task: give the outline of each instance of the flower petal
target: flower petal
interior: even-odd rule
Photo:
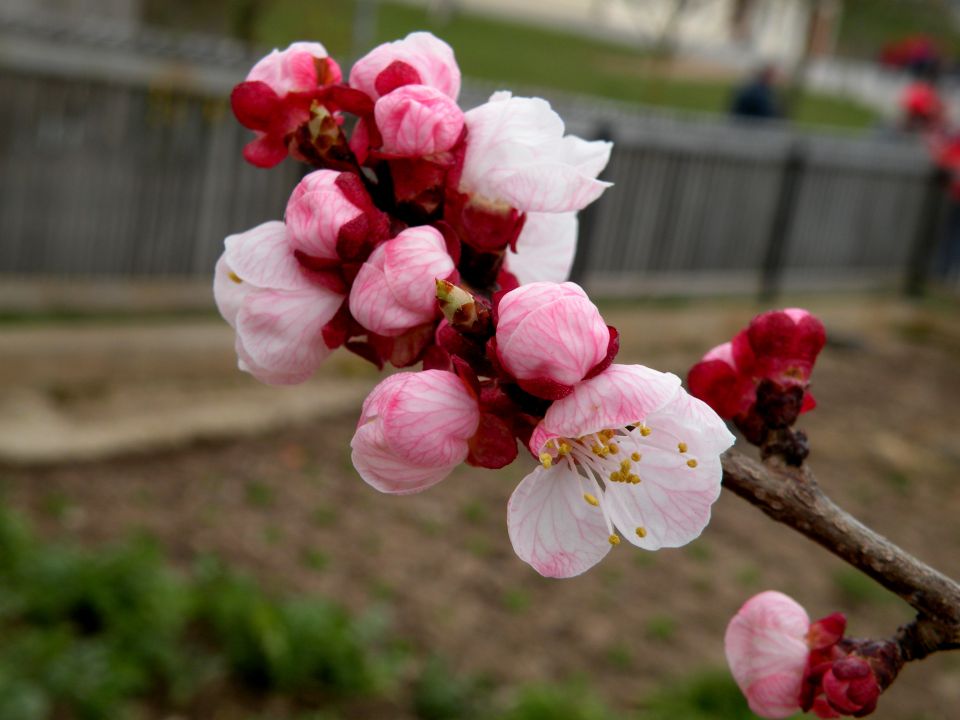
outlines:
[[[455,100],[459,94],[461,77],[452,49],[447,43],[428,32],[415,32],[407,35],[404,39],[382,44],[354,63],[349,76],[349,86],[360,90],[376,100],[380,95],[377,89],[377,77],[395,63],[403,63],[416,71],[418,83],[435,88]]]
[[[584,500],[580,476],[565,465],[558,465],[548,470],[540,466],[522,480],[510,498],[507,516],[509,536],[517,555],[545,577],[567,578],[583,573],[602,559],[610,551],[609,532],[600,508],[592,505]]]
[[[506,267],[522,285],[540,281],[560,283],[568,279],[573,263],[577,246],[578,222],[576,212],[560,213],[541,213],[531,212],[526,214],[526,219],[516,244],[516,251],[508,250],[505,259]]]
[[[302,271],[287,240],[287,232],[284,223],[279,221],[270,221],[244,232],[227,237],[225,241],[226,250],[225,255],[231,269],[243,281],[259,288],[266,288],[280,290],[296,290],[308,288],[311,284]]]
[[[214,277],[214,297],[219,312],[231,327],[236,327],[236,320],[244,299],[255,288],[248,283],[244,283],[232,270],[227,260],[225,251],[216,263]]]
[[[237,318],[238,339],[249,358],[248,364],[256,378],[271,384],[293,384],[307,379],[331,352],[322,339],[322,327],[333,318],[343,301],[343,296],[319,286],[311,286],[305,289],[293,291],[259,290],[252,292],[244,301]]]
[[[512,206],[525,211],[548,212],[559,213],[580,210],[598,198],[612,183],[595,179],[577,168],[563,163],[542,161],[522,167],[491,171],[488,183],[496,188],[494,197],[504,200]]]
[[[382,151],[404,157],[426,156],[450,150],[459,138],[464,124],[463,114],[456,102],[438,90],[424,85],[405,85],[382,97],[376,102],[375,111],[376,125],[382,137]]]
[[[359,426],[351,442],[352,453],[351,457],[353,465],[364,480],[379,491],[394,494],[408,494],[422,491],[446,478],[459,462],[441,466],[427,465],[416,465],[398,456],[386,441],[382,423],[375,421]]]
[[[612,364],[607,370],[592,378],[578,384],[570,395],[553,403],[547,411],[543,423],[547,432],[566,437],[578,437],[608,428],[620,428],[644,419],[651,413],[666,405],[676,394],[680,385],[680,379],[670,373],[664,373],[639,365]],[[539,453],[540,448],[530,448]]]

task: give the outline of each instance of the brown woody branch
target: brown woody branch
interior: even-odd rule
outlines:
[[[935,651],[960,648],[960,584],[927,565],[863,524],[838,506],[823,493],[809,467],[791,467],[775,456],[761,463],[734,451],[728,451],[722,458],[724,487],[759,508],[771,518],[794,529],[869,576],[914,607],[918,614],[914,621],[899,628],[893,639],[904,661],[920,659]]]

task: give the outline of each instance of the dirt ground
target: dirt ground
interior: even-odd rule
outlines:
[[[725,624],[747,596],[764,589],[775,588],[797,597],[815,618],[842,609],[854,635],[885,636],[912,616],[907,606],[793,532],[777,525],[734,496],[724,493],[702,538],[686,548],[649,553],[624,545],[582,577],[563,581],[544,580],[512,554],[504,522],[506,501],[529,462],[496,473],[462,467],[446,482],[422,494],[400,498],[380,495],[360,480],[350,466],[348,445],[357,412],[339,410],[333,417],[302,419],[260,435],[194,442],[174,449],[134,451],[108,460],[0,466],[0,476],[8,503],[31,516],[45,534],[101,544],[143,530],[158,538],[174,560],[185,565],[200,553],[214,552],[255,575],[266,588],[327,595],[357,609],[384,604],[398,632],[462,670],[505,681],[585,678],[608,703],[623,710],[639,707],[646,693],[703,669],[723,666],[722,637]],[[812,438],[811,462],[826,491],[860,519],[948,574],[960,578],[960,314],[956,305],[909,306],[885,299],[841,297],[807,303],[825,318],[831,340],[813,377],[819,408],[801,422]],[[756,311],[748,302],[700,302],[675,307],[612,305],[605,314],[625,339],[619,362],[639,362],[681,374],[709,347],[727,338]],[[950,720],[960,715],[960,653],[939,655],[907,667],[876,713],[877,719]],[[327,380],[355,374],[349,362],[321,372]],[[209,384],[237,381],[211,365]],[[13,386],[9,357],[4,391]],[[31,381],[41,392],[52,376]],[[83,396],[59,393],[61,404]],[[96,412],[87,396],[83,412]]]

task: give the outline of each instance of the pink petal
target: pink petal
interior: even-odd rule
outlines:
[[[429,465],[425,466],[414,464],[396,455],[386,440],[381,422],[374,421],[361,426],[357,430],[351,442],[352,453],[351,458],[354,466],[365,481],[379,491],[394,494],[408,494],[422,491],[446,478],[459,462],[440,466]]]
[[[416,326],[432,320],[436,314],[436,278],[445,279],[454,271],[454,264],[447,252],[443,236],[431,226],[420,226],[405,230],[396,237],[377,247],[360,269],[350,294],[350,309],[355,319],[366,328],[384,336],[397,336]]]
[[[520,380],[547,379],[567,386],[577,383],[606,356],[610,333],[598,310],[577,285],[572,284],[532,283],[507,293],[500,302],[497,335],[498,356],[505,369]]]
[[[489,183],[496,188],[494,197],[501,199],[512,206],[525,211],[550,212],[556,213],[580,210],[598,198],[612,183],[598,180],[584,173],[577,168],[566,164],[542,160],[536,164],[494,171],[489,174]]]
[[[585,501],[579,476],[564,465],[558,465],[548,470],[540,466],[522,480],[510,498],[507,514],[509,536],[517,555],[545,577],[567,578],[583,573],[602,559],[610,551],[609,534],[601,509]]]
[[[384,152],[406,157],[424,156],[447,151],[452,148],[459,138],[464,124],[463,114],[455,102],[438,90],[424,85],[408,85],[399,88],[380,98],[375,105],[375,120],[383,141],[382,148]]]
[[[314,257],[326,259],[337,259],[337,240],[341,228],[362,214],[361,210],[346,198],[336,183],[340,173],[329,170],[320,170],[309,174],[295,188],[287,205],[285,217],[289,241],[292,247]]]
[[[315,60],[328,57],[323,44],[312,42],[295,42],[283,51],[274,50],[255,64],[246,78],[247,81],[260,81],[268,85],[280,96],[293,92],[301,92],[310,90],[316,87],[318,82]],[[340,82],[338,77],[333,82]]]
[[[680,385],[680,379],[670,373],[662,373],[640,365],[626,365],[614,364],[595,377],[578,384],[570,395],[553,403],[547,411],[543,423],[548,432],[561,436],[575,438],[604,429],[620,428],[642,420],[655,411],[665,406],[676,394]],[[540,448],[532,448],[539,452]]]
[[[226,250],[225,255],[231,269],[242,280],[257,287],[281,290],[295,290],[309,288],[311,284],[302,271],[288,242],[286,226],[281,221],[269,221],[245,232],[227,237],[225,241]]]
[[[214,277],[214,296],[216,304],[221,315],[232,327],[236,328],[236,319],[243,301],[254,287],[248,283],[244,283],[232,270],[227,260],[225,251],[216,263]]]
[[[478,403],[455,373],[438,370],[428,370],[408,374],[408,381],[395,387],[389,406],[380,414],[390,445],[398,455],[412,462],[424,465],[440,465],[462,462],[468,452],[467,441],[477,430],[480,418]]]
[[[578,221],[575,212],[561,213],[541,213],[531,212],[526,214],[526,220],[516,243],[516,251],[508,250],[505,260],[507,269],[523,284],[543,281],[561,283],[568,278],[574,259],[577,245]]]
[[[801,683],[809,652],[805,639],[811,621],[803,607],[783,593],[767,591],[754,596],[744,604],[728,625],[724,640],[726,657],[733,677],[746,696],[753,710],[764,717],[782,718],[798,711]]]
[[[396,62],[405,63],[416,71],[420,84],[432,87],[455,100],[459,94],[461,78],[453,51],[447,43],[426,32],[415,32],[400,40],[378,46],[354,64],[349,75],[349,86],[360,90],[376,100],[380,95],[376,86],[378,76]]]
[[[343,301],[343,296],[319,286],[311,286],[305,289],[293,291],[259,290],[251,293],[244,301],[237,318],[238,340],[248,358],[248,362],[258,379],[271,384],[291,384],[307,379],[331,352],[322,339],[322,327],[333,318]]]

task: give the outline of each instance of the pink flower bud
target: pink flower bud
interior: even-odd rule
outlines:
[[[477,401],[456,374],[440,370],[426,370],[414,373],[402,373],[391,376],[376,386],[365,401],[356,432],[351,443],[353,464],[365,481],[382,492],[404,494],[421,491],[445,478],[455,466],[463,462],[469,454],[468,441],[477,431],[481,419]]]
[[[381,151],[403,157],[414,157],[430,155],[450,150],[460,137],[464,123],[463,114],[456,102],[435,88],[424,85],[405,85],[381,97],[376,103],[374,112],[377,127],[382,137]]]
[[[800,711],[800,693],[809,651],[806,639],[811,622],[805,610],[791,598],[779,592],[767,591],[754,596],[743,605],[728,625],[724,641],[727,660],[734,678],[747,700],[752,711],[763,718],[785,718]]]
[[[733,352],[733,343],[728,342],[715,347],[705,354],[703,358],[690,369],[688,376],[688,386],[691,394],[707,402],[722,418],[731,419],[748,411],[756,400],[756,383],[752,376],[742,371],[737,365]]]
[[[446,249],[446,244],[440,232],[429,226],[418,226],[406,230],[378,247],[360,269],[350,294],[349,307],[355,319],[367,329],[380,335],[397,336],[414,327],[431,321],[437,316],[436,279],[447,279],[454,272],[455,266]]]
[[[783,310],[770,311],[753,318],[747,330],[747,339],[758,364],[755,371],[759,377],[775,381],[784,386],[795,385],[806,386],[813,368],[814,363],[826,340],[825,330],[822,321],[804,309],[790,308]]]
[[[372,204],[355,175],[328,170],[318,170],[307,175],[295,188],[288,202],[285,217],[292,247],[309,256],[325,260],[335,260],[342,257],[341,253],[345,239],[365,238],[372,227],[380,221],[380,213],[374,210]]]
[[[599,312],[580,287],[572,283],[554,283],[541,282],[525,285],[504,295],[500,302],[496,333],[497,353],[502,366],[529,392],[542,396],[540,389],[553,385],[569,388],[579,382],[607,356],[611,334]]]
[[[596,179],[608,162],[612,143],[598,141],[588,142],[571,135],[564,136],[564,123],[546,101],[539,98],[515,98],[505,91],[493,94],[488,102],[465,113],[467,140],[459,191],[469,196],[478,196],[488,205],[504,204],[520,211],[551,212],[567,212],[581,209],[597,198],[611,184]]]
[[[434,88],[455,101],[459,93],[461,76],[452,50],[448,44],[427,32],[415,32],[400,40],[378,46],[354,64],[350,71],[349,85],[376,99],[404,85],[425,85]]]
[[[274,50],[256,63],[247,76],[246,82],[264,82],[280,97],[292,92],[307,92],[321,85],[340,83],[342,74],[338,65],[329,57],[323,45],[315,42],[294,42],[284,51]]]
[[[863,658],[851,656],[834,661],[830,669],[823,675],[822,684],[827,702],[834,710],[843,715],[854,715],[861,717],[871,712],[875,709],[880,693],[880,688],[870,664]]]

